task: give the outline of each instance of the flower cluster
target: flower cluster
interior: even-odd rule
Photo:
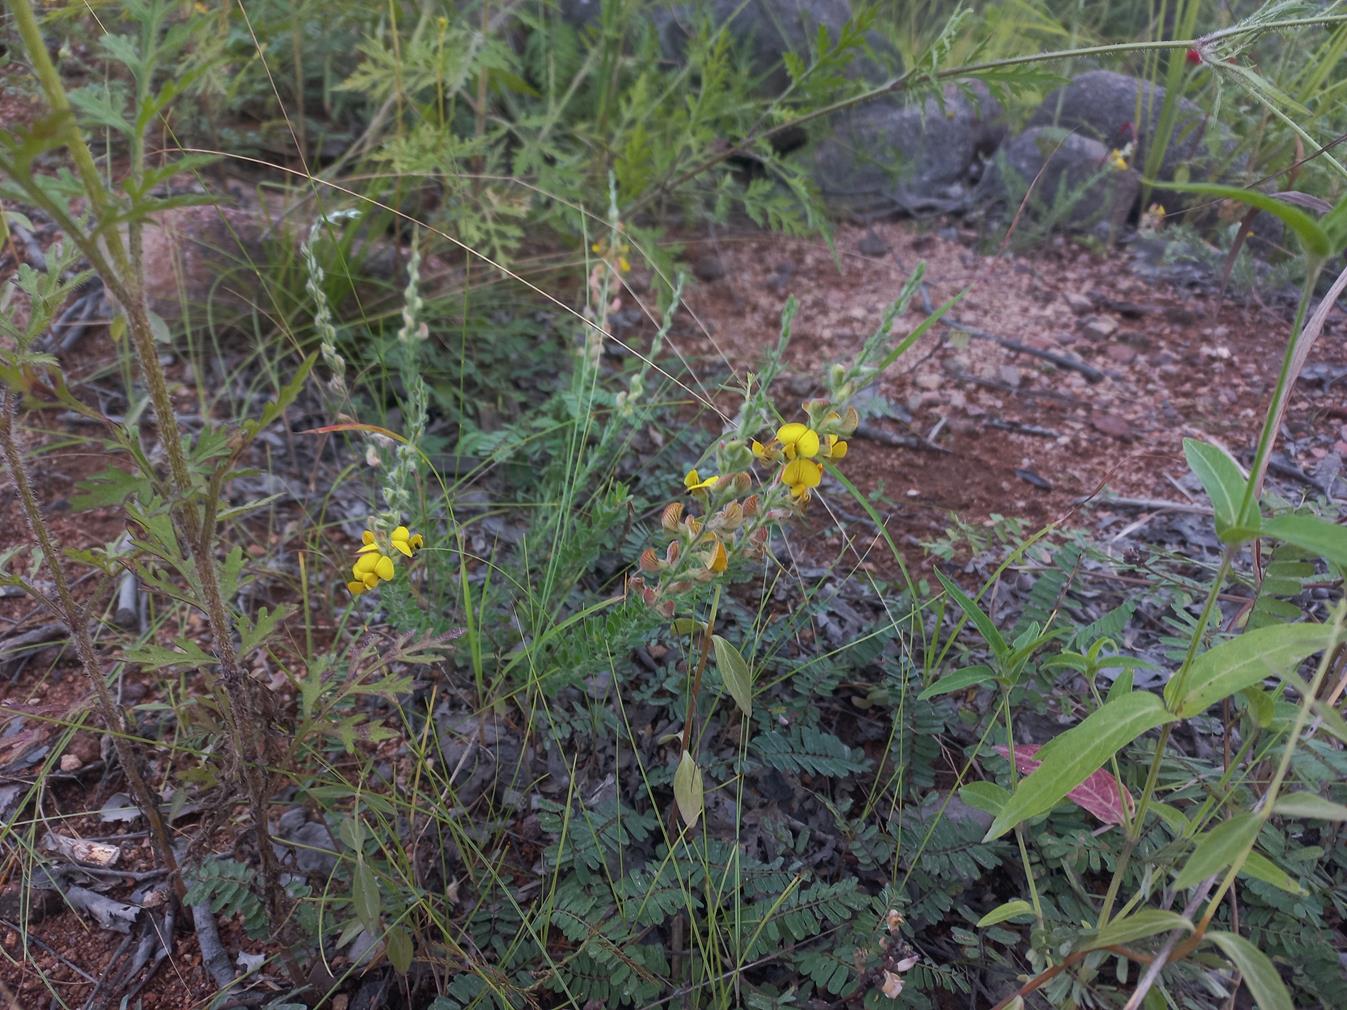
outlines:
[[[755,440],[751,444],[752,454],[761,462],[781,466],[777,479],[790,489],[792,497],[799,503],[807,502],[813,489],[820,484],[823,472],[822,460],[840,461],[847,453],[848,445],[844,438],[853,433],[860,420],[854,408],[848,408],[845,416],[816,402],[804,405],[810,414],[823,413],[816,426],[798,422],[785,423],[777,431],[774,439],[765,445]]]
[[[381,581],[390,581],[395,577],[394,551],[409,558],[425,544],[421,533],[411,534],[406,526],[397,526],[386,541],[372,530],[366,529],[362,535],[362,546],[357,550],[358,558],[352,568],[353,579],[347,582],[347,587],[354,597],[377,587]]]
[[[640,571],[628,584],[651,607],[668,617],[676,610],[675,597],[726,572],[732,558],[760,558],[767,552],[771,526],[797,515],[821,481],[824,461],[838,462],[847,455],[847,440],[860,421],[854,407],[839,413],[826,399],[804,404],[809,423],[791,422],[781,425],[770,442],[727,440],[718,447],[717,460],[735,471],[727,474],[704,474],[694,467],[683,476],[684,491],[700,506],[700,515],[690,513],[682,500],[670,503],[662,512],[661,527],[671,537],[662,551],[650,546],[640,556]],[[771,477],[755,492],[755,479],[749,471],[754,462],[776,468]]]

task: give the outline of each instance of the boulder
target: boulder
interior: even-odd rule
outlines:
[[[1125,225],[1138,200],[1140,184],[1135,170],[1115,168],[1110,162],[1111,148],[1097,140],[1056,127],[1034,127],[1014,137],[999,153],[981,191],[992,199],[1018,204],[1029,193],[1027,209],[1036,219],[1048,221],[1053,227],[1069,231],[1086,231],[1100,227],[1111,233]]]
[[[843,111],[832,118],[826,132],[806,152],[811,173],[826,200],[838,209],[863,216],[887,213],[915,214],[966,210],[987,156],[998,147],[1005,133],[1002,107],[981,83],[966,88],[950,85],[944,90],[943,101],[935,95],[918,104],[904,104],[894,100],[880,100]]]
[[[1166,89],[1147,81],[1112,71],[1095,70],[1080,75],[1048,95],[1028,120],[1027,128],[1057,126],[1103,143],[1107,149],[1123,149],[1129,141],[1136,143],[1131,164],[1144,167],[1148,145],[1155,141],[1166,97]],[[1222,152],[1234,145],[1227,129],[1216,123],[1194,102],[1180,97],[1176,104],[1172,130],[1158,171],[1161,179],[1173,179],[1179,166],[1186,166],[1192,179],[1217,176],[1224,156],[1213,155],[1211,146]]]

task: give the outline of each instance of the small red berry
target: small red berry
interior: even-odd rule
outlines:
[[[1188,48],[1186,52],[1186,62],[1192,65],[1200,65],[1203,61],[1201,53],[1195,48]]]

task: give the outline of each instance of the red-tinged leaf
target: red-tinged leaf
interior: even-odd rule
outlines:
[[[1101,768],[1089,776],[1078,786],[1067,793],[1067,798],[1106,824],[1121,824],[1125,821],[1122,805],[1125,801],[1128,813],[1134,810],[1134,801],[1129,793],[1119,791],[1118,784],[1111,771]],[[1040,744],[1021,744],[1016,746],[1016,764],[1020,778],[1026,776],[1039,767],[1040,763],[1034,756],[1040,748]],[[1002,757],[1009,757],[1008,748],[998,745],[995,749]]]
[[[348,431],[359,431],[373,433],[385,436],[397,442],[403,443],[407,441],[406,437],[384,427],[368,423],[356,422],[343,422],[300,431],[296,434],[321,434]]]

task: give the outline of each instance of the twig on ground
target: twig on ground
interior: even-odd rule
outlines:
[[[989,340],[1009,350],[1035,357],[1049,362],[1059,367],[1078,372],[1092,383],[1102,382],[1106,376],[1104,372],[1072,356],[1033,347],[1014,340],[996,335],[948,316],[941,320],[943,325],[963,332],[974,338]]]
[[[1091,496],[1075,501],[1076,505],[1089,505],[1108,508],[1176,511],[1208,516],[1212,514],[1212,510],[1209,506],[1161,499],[1103,496]]]
[[[230,957],[223,947],[214,918],[208,903],[200,902],[191,906],[193,923],[204,964],[218,990],[224,991],[232,987],[236,980]]]

